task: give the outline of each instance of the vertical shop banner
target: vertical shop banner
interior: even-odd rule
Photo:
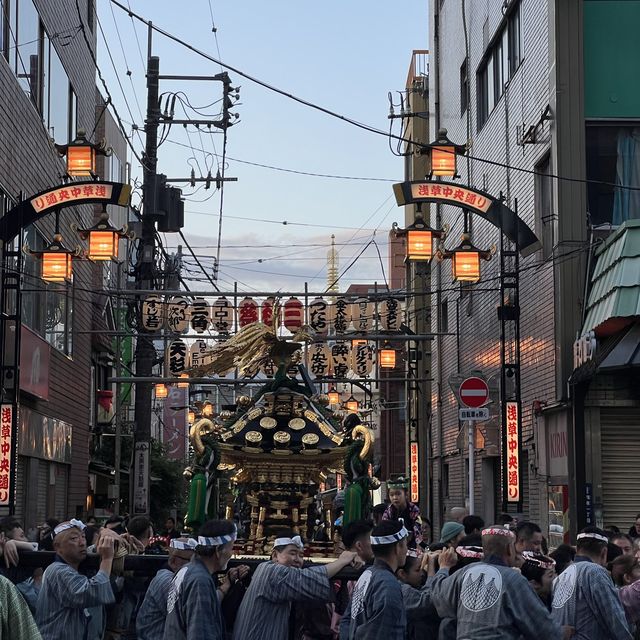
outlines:
[[[133,507],[133,515],[144,515],[149,513],[149,458],[150,442],[138,442],[135,444],[134,459]]]
[[[506,467],[505,471],[507,478],[507,500],[511,503],[520,501],[520,484],[519,431],[520,427],[519,420],[519,408],[517,402],[506,402],[506,438],[507,446],[505,463]]]
[[[188,389],[173,386],[169,388],[169,394],[164,403],[163,418],[163,443],[166,448],[166,455],[168,459],[185,461],[188,415]]]
[[[12,445],[13,405],[3,403],[0,407],[0,506],[9,506],[11,501],[11,495],[13,490],[11,473],[12,467],[11,463]]]
[[[415,504],[419,501],[419,461],[418,442],[410,442],[410,498],[411,502]]]

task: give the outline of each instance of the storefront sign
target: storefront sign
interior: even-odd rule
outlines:
[[[10,503],[11,495],[13,490],[11,472],[12,436],[13,413],[14,407],[9,404],[2,404],[0,407],[0,506],[8,506]]]
[[[49,400],[50,344],[23,325],[21,329],[20,360],[20,390],[45,400]]]
[[[574,369],[591,360],[594,356],[597,346],[597,340],[594,331],[589,331],[588,333],[582,336],[575,341],[573,346],[574,360]]]
[[[595,521],[593,501],[593,488],[591,483],[585,483],[585,522],[586,526],[591,526],[595,525]]]
[[[150,442],[137,442],[135,446],[134,457],[134,498],[133,511],[134,515],[146,515],[149,511],[149,456]]]
[[[19,417],[18,442],[18,447],[21,455],[29,456],[66,464],[71,464],[72,426],[66,422],[47,416],[21,405]]]
[[[547,415],[545,417],[547,433],[548,475],[554,478],[563,478],[568,476],[568,449],[567,422],[565,414]]]
[[[520,501],[520,475],[519,442],[519,435],[520,423],[519,410],[517,402],[506,402],[506,440],[507,444],[506,457],[506,467],[505,471],[507,478],[507,501],[511,503]]]
[[[418,442],[410,442],[410,449],[410,501],[416,504],[419,500],[419,463]]]

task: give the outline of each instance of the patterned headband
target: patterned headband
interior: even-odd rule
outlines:
[[[508,529],[497,527],[492,527],[488,528],[482,530],[481,534],[484,538],[484,536],[495,536],[493,535],[515,538],[515,534]]]
[[[577,535],[577,540],[588,538],[594,539],[608,544],[609,540],[606,536],[593,532],[584,532],[586,533],[581,533]]]
[[[552,559],[545,556],[537,555],[533,552],[529,551],[523,551],[522,555],[525,561],[526,562],[546,570],[555,568],[556,562]]]
[[[408,490],[409,486],[409,482],[406,478],[400,477],[395,479],[391,479],[387,481],[387,489],[403,489]]]
[[[189,540],[172,539],[170,543],[170,548],[181,550],[193,551],[198,544],[198,541],[192,538],[187,539]]]
[[[237,538],[237,528],[234,523],[234,530],[232,533],[219,536],[213,537],[198,536],[197,541],[197,546],[208,547],[215,547],[223,545],[236,540]]]
[[[482,548],[477,546],[458,546],[455,550],[458,555],[463,558],[482,559],[484,558],[484,554]]]
[[[72,519],[68,521],[61,523],[54,528],[54,536],[64,531],[74,528],[76,528],[82,531],[87,527],[82,521],[76,519]]]
[[[292,537],[284,537],[276,538],[273,544],[274,548],[283,546],[294,545],[300,549],[304,549],[304,544],[300,536],[297,535]]]
[[[396,533],[390,535],[382,536],[371,536],[371,545],[379,545],[392,544],[400,541],[409,535],[409,533],[403,524],[402,529]]]

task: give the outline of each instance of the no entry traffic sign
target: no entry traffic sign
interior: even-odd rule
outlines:
[[[482,378],[476,377],[469,377],[462,382],[459,389],[460,402],[467,407],[476,408],[481,407],[487,403],[489,399],[489,389],[487,384]]]

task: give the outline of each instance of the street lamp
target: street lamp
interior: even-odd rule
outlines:
[[[488,250],[483,250],[479,249],[472,244],[469,233],[463,233],[461,244],[453,250],[448,251],[440,248],[435,255],[438,260],[448,259],[452,259],[452,273],[454,281],[474,283],[479,282],[481,275],[480,260],[489,261],[495,251],[495,246]]]
[[[189,381],[188,383],[189,378],[189,374],[185,373],[184,373],[179,376],[182,380],[186,380],[185,382],[181,382],[177,383],[177,387],[180,388],[189,388]]]
[[[439,129],[436,140],[426,146],[426,154],[428,155],[427,166],[427,172],[430,179],[435,176],[455,178],[459,177],[457,173],[457,156],[466,154],[466,145],[457,145],[447,138],[447,129]]]
[[[334,385],[329,391],[328,393],[329,403],[331,405],[335,405],[339,404],[340,400],[340,395],[338,391],[336,389]]]
[[[66,145],[54,145],[61,156],[66,156],[66,172],[69,177],[84,177],[97,178],[96,167],[96,158],[97,152],[105,156],[110,154],[110,150],[105,152],[104,144],[95,144],[88,141],[84,130],[78,130],[75,139]]]
[[[25,244],[23,251],[27,254],[41,260],[42,266],[41,278],[46,282],[57,283],[70,282],[72,278],[72,262],[74,257],[78,257],[80,253],[79,249],[73,250],[69,250],[64,245],[61,233],[56,232],[52,242],[42,251],[33,251]]]
[[[396,364],[396,352],[387,342],[379,351],[379,364],[381,368],[386,369],[391,369],[395,368]]]
[[[351,395],[345,404],[346,407],[349,412],[357,412],[359,407],[359,404],[357,399],[355,399],[353,395]]]
[[[433,256],[433,242],[434,238],[440,238],[446,235],[445,230],[432,229],[424,220],[420,204],[418,204],[413,223],[404,229],[398,229],[394,222],[394,230],[396,237],[406,237],[405,262],[419,261],[430,261]]]
[[[103,204],[103,210],[97,223],[92,227],[85,229],[74,229],[84,241],[88,239],[89,245],[87,256],[90,260],[97,261],[117,261],[118,257],[119,240],[123,238],[133,239],[133,233],[128,231],[125,227],[121,229],[117,229],[111,225],[108,212]]]
[[[163,383],[159,383],[155,385],[155,395],[156,399],[166,399],[168,396],[168,387]]]

